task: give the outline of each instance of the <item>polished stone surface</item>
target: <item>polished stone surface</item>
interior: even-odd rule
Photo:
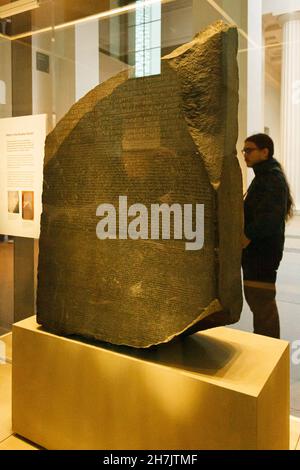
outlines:
[[[38,322],[50,331],[59,334],[76,334],[113,343],[145,348],[169,341],[192,327],[196,330],[232,323],[239,319],[242,301],[240,271],[242,212],[242,189],[241,174],[236,155],[238,95],[237,42],[237,29],[218,22],[162,60],[161,75],[134,79],[127,70],[95,88],[75,105],[47,138],[44,175],[43,208],[41,228],[37,306]],[[188,204],[205,206],[204,247],[197,251],[186,251],[186,239],[173,239],[173,226],[171,230],[171,240],[159,239],[123,239],[119,232],[124,222],[117,220],[117,239],[99,240],[96,236],[97,223],[96,210],[100,204],[108,203],[119,208],[119,196],[128,196],[128,204],[141,203],[149,210],[151,204]]]

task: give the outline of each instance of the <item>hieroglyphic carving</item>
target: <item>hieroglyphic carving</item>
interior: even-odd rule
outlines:
[[[145,347],[166,342],[182,333],[235,322],[239,319],[242,304],[240,270],[240,239],[242,223],[242,191],[241,176],[236,154],[238,93],[237,50],[237,30],[218,21],[192,41],[163,59],[161,75],[136,79],[128,78],[128,72],[123,72],[91,91],[74,106],[47,138],[40,248],[37,306],[39,323],[51,331],[63,334],[78,334],[118,344]],[[100,204],[109,203],[117,207],[120,195],[127,195],[128,204],[141,203],[147,206],[157,203],[205,204],[204,248],[197,251],[185,251],[185,240],[98,240],[95,231],[97,223],[96,210]]]

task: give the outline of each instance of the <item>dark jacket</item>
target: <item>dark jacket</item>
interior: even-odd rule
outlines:
[[[264,282],[275,282],[278,268],[283,255],[285,236],[285,219],[287,211],[288,197],[288,188],[285,176],[282,171],[280,164],[273,158],[253,166],[255,177],[248,190],[244,203],[245,231],[246,237],[251,240],[250,244],[243,252],[242,262],[244,277],[245,280],[254,280]]]

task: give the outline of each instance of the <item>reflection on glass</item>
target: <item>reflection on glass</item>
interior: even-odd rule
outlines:
[[[0,104],[6,104],[6,85],[4,81],[2,80],[0,80]]]
[[[147,6],[144,5],[144,0],[138,0],[135,17],[135,76],[140,77],[160,74],[161,44],[161,4],[159,3]]]

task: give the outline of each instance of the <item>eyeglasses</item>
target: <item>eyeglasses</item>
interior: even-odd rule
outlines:
[[[260,150],[257,148],[244,148],[243,150],[242,148],[242,152],[244,155],[248,155],[250,154],[254,151],[256,150]]]

